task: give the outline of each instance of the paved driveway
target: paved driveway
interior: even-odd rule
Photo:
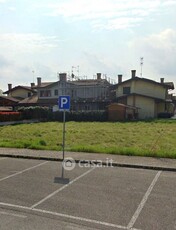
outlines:
[[[79,164],[72,170],[63,172],[61,162],[55,162],[35,160],[0,158],[0,229],[60,229],[151,229],[176,229],[176,172],[167,172],[139,169],[135,169],[112,167],[79,167]]]

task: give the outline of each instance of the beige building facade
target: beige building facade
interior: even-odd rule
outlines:
[[[141,119],[155,118],[159,116],[157,115],[164,112],[173,112],[174,108],[172,104],[172,100],[168,100],[169,96],[168,91],[170,89],[174,89],[174,85],[170,83],[171,84],[164,83],[163,77],[160,82],[157,82],[149,79],[136,77],[136,73],[135,70],[132,70],[132,76],[130,79],[123,82],[121,81],[118,85],[117,83],[116,94],[116,98],[119,103],[122,103],[126,105],[137,107],[139,108],[138,113],[138,118]]]
[[[21,99],[24,99],[32,96],[35,92],[31,87],[25,86],[17,86],[13,88],[12,89],[12,85],[10,84],[8,84],[8,91],[7,91],[2,94],[6,94],[10,97]]]

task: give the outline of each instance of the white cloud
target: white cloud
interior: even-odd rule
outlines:
[[[59,15],[63,15],[65,17],[74,17],[78,19],[88,19],[104,17],[107,18],[111,18],[114,16],[118,16],[118,14],[124,11],[127,11],[135,9],[149,9],[158,7],[160,1],[153,1],[149,0],[145,1],[138,1],[140,0],[133,1],[119,0],[121,1],[105,0],[98,0],[96,1],[92,0],[86,1],[88,0],[72,0],[59,4],[50,4],[48,7],[52,10],[51,15],[55,16]]]
[[[163,1],[162,5],[163,4],[165,6],[171,6],[176,5],[176,1],[174,0],[169,0],[167,1]]]
[[[12,11],[16,11],[16,7],[12,6],[7,8],[9,9],[7,10],[14,12]]]
[[[0,34],[0,49],[1,53],[0,60],[0,68],[1,86],[4,90],[6,89],[7,81],[13,83],[14,81],[16,85],[21,84],[26,85],[32,83],[33,76],[32,71],[34,68],[36,75],[44,76],[48,77],[53,75],[52,66],[52,55],[55,51],[60,45],[61,40],[56,36],[45,36],[41,34],[37,33],[26,33],[28,34],[20,33],[7,33],[5,34]]]
[[[109,30],[119,29],[123,29],[135,26],[139,24],[142,20],[142,19],[138,17],[139,18],[135,17],[137,18],[124,17],[119,18],[115,19],[109,20],[109,22],[103,27]]]
[[[0,55],[0,69],[1,69],[10,65],[11,63],[10,64],[9,60],[7,60],[4,56]]]
[[[40,34],[36,33],[21,34],[19,33],[8,33],[4,34],[0,34],[0,48],[6,50],[6,52],[13,52],[14,50],[17,52],[21,52],[23,53],[28,52],[30,53],[36,51],[44,52],[54,48],[58,46],[58,43],[61,41],[55,36],[44,36]]]
[[[176,2],[171,0],[142,0],[144,1],[138,0],[105,0],[66,0],[59,3],[52,3],[42,6],[48,9],[47,15],[52,16],[62,16],[72,21],[83,20],[88,20],[92,21],[92,25],[95,25],[96,28],[101,27],[99,28],[112,29],[122,29],[130,27],[134,25],[139,25],[145,18],[147,16],[154,14],[154,12],[159,12],[164,7],[168,7],[175,4],[176,6]],[[40,7],[43,5],[41,4],[37,6]],[[99,23],[95,23],[98,19]],[[118,22],[121,25],[117,26]]]
[[[37,61],[32,62],[32,56],[30,56],[30,60],[20,58],[20,60],[16,60],[4,57],[5,56],[0,56],[0,68],[1,86],[0,86],[3,91],[7,90],[7,84],[12,82],[13,86],[22,85],[30,85],[30,84],[33,80],[36,81],[36,77],[41,76],[45,81],[49,81],[49,80],[52,76],[55,82],[56,79],[56,72],[54,73],[53,69],[45,63],[42,62],[42,59]],[[34,69],[34,73],[32,72]]]
[[[44,0],[40,1],[32,0],[16,0],[12,1],[0,0],[1,12],[2,17],[0,21],[1,26],[0,41],[0,75],[2,84],[7,81],[15,82],[19,79],[18,83],[23,84],[23,80],[31,79],[33,68],[38,76],[46,77],[47,81],[51,75],[54,80],[56,71],[68,70],[73,65],[80,65],[80,73],[92,76],[92,73],[99,71],[103,73],[114,75],[121,73],[129,77],[130,69],[135,68],[140,70],[140,57],[144,55],[144,76],[154,78],[155,74],[175,76],[176,70],[174,60],[176,60],[176,39],[175,30],[164,28],[175,28],[174,21],[175,18],[174,9],[176,5],[176,0]],[[129,47],[126,42],[134,40]],[[151,74],[145,74],[148,70]],[[67,40],[60,40],[60,37]],[[121,30],[120,32],[115,30]]]
[[[155,34],[151,35],[145,39],[144,40],[148,45],[149,46],[153,49],[160,49],[170,51],[174,51],[176,43],[176,31],[175,31],[172,29],[167,29],[158,34]]]
[[[144,38],[139,38],[134,41],[130,44],[130,48],[132,48],[134,52],[136,51],[139,56],[142,54],[144,55],[144,65],[146,64],[148,67],[148,69],[152,69],[153,73],[155,71],[156,73],[160,75],[164,75],[168,76],[175,77],[176,69],[175,61],[176,59],[176,30],[171,29],[167,29],[157,34],[153,34],[148,36]]]

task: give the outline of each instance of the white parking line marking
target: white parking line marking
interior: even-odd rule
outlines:
[[[131,219],[127,227],[129,229],[131,229],[134,225],[142,210],[144,206],[147,201],[147,200],[151,193],[158,179],[162,172],[163,171],[159,171],[154,178],[151,184],[145,194],[142,200],[134,214]]]
[[[93,167],[95,168],[92,168],[81,175],[77,177],[71,181],[67,184],[63,186],[49,195],[44,198],[38,202],[31,206],[31,208],[34,208],[40,204],[44,202],[50,198],[63,190],[72,184],[77,181],[81,178],[88,174],[97,167]]]
[[[85,218],[81,217],[74,216],[60,213],[50,211],[38,209],[33,209],[33,211],[39,212],[47,214],[50,214],[56,216],[63,217],[76,220],[81,221],[92,223],[106,226],[111,227],[119,228],[123,229],[127,229],[127,227],[119,225],[109,223],[96,220],[90,219]]]
[[[16,217],[21,218],[27,218],[27,216],[16,214],[11,213],[7,212],[4,212],[0,211],[0,214],[5,215]]]
[[[0,205],[3,206],[16,208],[30,210],[32,210],[30,207],[18,205],[8,203],[0,202]]]
[[[55,212],[45,210],[34,208],[23,206],[0,202],[0,205],[3,206],[7,207],[16,208],[28,211],[41,213],[46,214],[47,214],[55,216],[62,217],[75,220],[82,221],[84,222],[97,224],[105,226],[117,228],[124,229],[128,230],[129,228],[125,226],[114,224],[106,222],[104,222],[92,219],[89,219],[81,217],[69,215]],[[132,228],[129,230],[139,230],[141,229]]]
[[[5,177],[1,179],[0,178],[0,182],[15,176],[23,173],[38,167],[40,167],[40,166],[45,164],[49,162],[47,161],[41,163],[26,169],[15,173]]]

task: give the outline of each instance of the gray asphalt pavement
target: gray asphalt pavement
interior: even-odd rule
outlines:
[[[84,229],[137,229],[145,230],[148,229],[176,229],[176,172],[159,170],[151,170],[122,167],[116,167],[104,165],[95,166],[86,164],[75,164],[73,169],[62,167],[62,162],[45,160],[0,157],[0,229],[11,229],[15,230],[24,229],[71,229],[75,230]]]

